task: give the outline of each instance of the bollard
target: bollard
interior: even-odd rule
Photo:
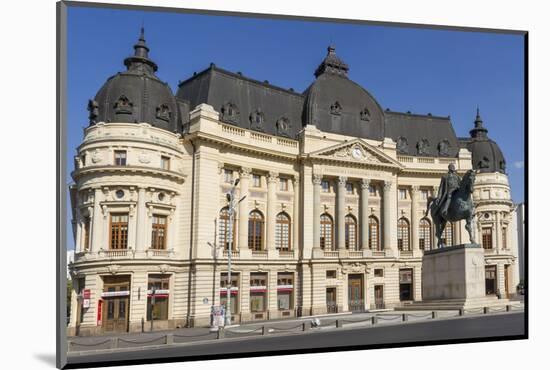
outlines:
[[[459,310],[459,316],[464,316],[464,310],[465,309],[461,308]]]
[[[378,319],[377,316],[373,316],[372,319],[372,325],[376,325],[378,323]]]
[[[217,339],[223,339],[225,336],[224,329],[220,327],[219,328],[217,332]]]
[[[343,326],[343,321],[341,320],[336,320],[336,328],[342,328]]]
[[[118,348],[119,340],[118,342],[118,337],[115,337],[111,338],[111,349],[115,349]]]
[[[308,326],[306,322],[303,322],[302,325],[302,331],[304,331],[304,332],[308,330]]]
[[[485,314],[489,313],[489,307],[483,307],[483,314]]]
[[[506,305],[506,312],[510,312],[511,310],[511,305]]]
[[[267,335],[268,333],[268,331],[265,325],[263,326],[262,327],[262,335]]]
[[[437,311],[432,311],[432,319],[437,319]]]
[[[142,316],[141,321],[141,331],[143,334],[144,330],[144,319]]]
[[[170,345],[174,343],[174,337],[173,333],[170,333],[166,334],[166,343],[164,344]]]
[[[408,320],[408,315],[407,313],[403,313],[402,316],[402,320],[403,322],[407,322]]]

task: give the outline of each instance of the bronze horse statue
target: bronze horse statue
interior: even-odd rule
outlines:
[[[440,204],[441,200],[431,197],[428,198],[426,214],[429,210],[435,227],[435,234],[437,238],[437,247],[441,248],[445,246],[441,239],[444,230],[447,222],[453,222],[463,220],[467,221],[465,227],[468,232],[471,244],[475,243],[472,227],[472,220],[474,217],[474,205],[472,199],[472,195],[475,178],[475,170],[468,170],[462,179],[459,188],[454,191],[445,218],[440,214]]]

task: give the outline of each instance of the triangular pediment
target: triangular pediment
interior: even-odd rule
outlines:
[[[310,153],[308,157],[313,158],[335,160],[358,163],[372,164],[396,167],[401,167],[401,164],[377,148],[360,139],[355,139],[353,140],[339,144]]]

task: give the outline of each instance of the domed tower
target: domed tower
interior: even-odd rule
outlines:
[[[156,63],[149,58],[149,49],[146,44],[142,27],[138,42],[134,46],[134,55],[127,57],[124,61],[127,70],[110,77],[100,89],[93,100],[89,101],[88,109],[90,113],[90,125],[100,122],[138,123],[145,122],[157,127],[173,132],[181,132],[180,116],[178,110],[178,105],[169,85],[158,78],[155,74],[158,68]]]
[[[515,293],[515,288],[519,281],[519,271],[517,257],[517,245],[512,233],[513,219],[513,205],[508,178],[505,171],[505,159],[497,143],[488,137],[488,130],[484,126],[478,109],[474,123],[474,127],[470,132],[470,137],[465,146],[472,152],[472,167],[477,171],[473,197],[476,209],[477,239],[485,250],[486,262],[487,295],[494,295],[499,294],[503,297],[509,296]]]
[[[75,243],[75,257],[70,269],[74,283],[71,319],[69,333],[93,334],[141,330],[141,319],[150,320],[148,290],[157,289],[164,294],[156,301],[162,312],[155,312],[157,328],[174,328],[177,324],[177,313],[169,312],[168,307],[172,304],[174,284],[180,284],[175,275],[176,270],[181,271],[181,261],[185,253],[177,225],[185,218],[187,203],[182,200],[190,190],[186,177],[189,172],[188,154],[181,140],[181,133],[175,133],[179,118],[176,101],[169,87],[155,76],[157,65],[149,58],[142,29],[133,55],[124,60],[127,70],[109,78],[89,104],[90,124],[84,131],[84,139],[78,147],[72,177],[75,183],[70,187]]]
[[[384,140],[384,118],[382,109],[373,97],[362,87],[348,78],[349,66],[337,56],[333,46],[329,46],[327,55],[317,68],[314,74],[316,79],[304,93],[305,99],[303,114],[303,123],[314,125],[321,131],[378,140]]]

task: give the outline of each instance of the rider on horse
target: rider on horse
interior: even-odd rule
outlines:
[[[453,193],[460,187],[461,180],[460,176],[456,172],[455,165],[451,162],[448,167],[448,173],[442,177],[437,197],[435,201],[439,213],[445,220],[447,215],[448,209],[451,202]]]

